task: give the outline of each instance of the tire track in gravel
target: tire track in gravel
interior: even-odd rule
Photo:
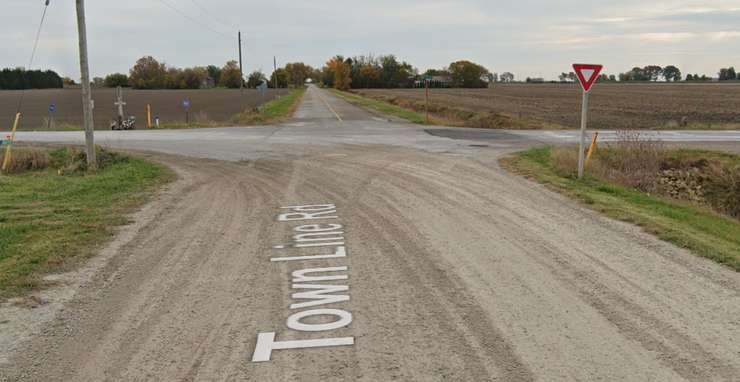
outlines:
[[[592,281],[591,285],[582,285],[573,289],[625,333],[627,337],[642,343],[647,350],[659,352],[663,361],[685,378],[691,380],[702,380],[713,375],[719,375],[727,381],[737,374],[737,369],[719,360],[687,336],[683,335],[670,325],[655,318],[636,305],[621,297],[603,284],[597,283],[592,277],[584,279]],[[405,185],[400,188],[428,195],[419,195],[420,199],[433,200],[429,196],[446,201],[450,209],[466,209],[464,205],[455,204],[455,200],[469,200],[472,195],[467,191],[453,185],[429,181],[433,185],[420,187],[409,180],[422,181],[426,179],[441,179],[440,174],[426,174],[422,178],[416,171],[412,172],[397,171],[395,167],[384,174]],[[611,304],[605,304],[583,295],[586,290],[601,290],[601,295],[630,314],[629,318],[618,313],[617,309],[604,309]],[[585,253],[579,253],[603,268],[608,272],[613,273],[640,291],[645,292],[643,288],[623,277],[595,257]],[[558,271],[567,271],[575,275],[576,280],[580,275],[583,280],[584,273],[574,273],[575,266],[571,263],[563,264],[563,257],[555,257],[556,251],[538,251],[552,255],[562,264]],[[641,331],[635,327],[659,328],[657,336]],[[553,263],[540,260],[543,256],[532,256],[540,264],[554,270]],[[444,192],[431,191],[446,187],[446,193],[458,193],[458,197],[446,197]],[[633,320],[647,325],[624,325],[623,322]],[[469,215],[481,215],[475,210],[467,208]],[[538,238],[531,237],[522,241],[536,243]],[[526,218],[514,210],[507,209],[519,218]],[[391,216],[404,216],[400,211],[395,211]],[[701,369],[691,364],[692,359],[694,364],[703,365]],[[361,172],[356,168],[352,168],[354,173]],[[484,220],[490,220],[490,217],[483,215]],[[525,253],[534,253],[534,251],[525,251]],[[519,226],[522,230],[527,227]],[[687,348],[689,353],[685,355]]]
[[[641,233],[637,228],[605,219],[533,184],[505,175],[490,157],[471,159],[396,147],[348,145],[304,148],[284,157],[232,163],[155,155],[151,157],[174,167],[182,178],[173,194],[161,202],[160,211],[78,294],[52,324],[32,339],[7,371],[0,368],[4,380],[240,380],[273,381],[291,380],[528,381],[616,380],[633,381],[731,381],[740,369],[740,346],[733,340],[739,332],[736,312],[740,282],[736,275]],[[311,266],[349,265],[352,300],[337,306],[352,312],[354,323],[335,334],[355,336],[355,346],[342,348],[276,351],[268,364],[249,363],[258,332],[275,330],[282,339],[306,338],[284,327],[292,304],[290,271]],[[305,203],[336,203],[345,229],[349,255],[345,262],[273,264],[268,260],[289,237],[293,226],[275,222],[280,206]]]

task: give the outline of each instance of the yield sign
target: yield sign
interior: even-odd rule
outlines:
[[[596,81],[598,79],[599,75],[603,68],[603,65],[579,64],[574,64],[573,67],[580,82],[585,92],[589,92],[593,85]]]

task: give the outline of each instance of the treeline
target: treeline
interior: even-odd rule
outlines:
[[[673,65],[663,67],[656,65],[651,65],[640,68],[635,66],[632,70],[617,75],[619,76],[603,74],[599,77],[599,82],[613,82],[617,81],[624,82],[656,82],[662,80],[666,82],[676,82],[683,81],[690,82],[711,81],[714,79],[703,74],[687,74],[684,78],[680,69]],[[717,80],[722,81],[727,81],[740,80],[740,77],[733,67],[720,69]],[[574,72],[560,74],[558,79],[562,82],[574,82],[578,80]]]
[[[137,89],[193,89],[210,88],[219,86],[229,88],[239,88],[242,81],[239,67],[237,61],[228,61],[222,68],[213,65],[202,67],[179,68],[169,66],[150,56],[146,56],[139,59],[130,70],[128,75],[120,73],[111,74],[103,78],[98,77],[93,79],[93,85],[108,87],[131,87]]]
[[[394,55],[345,57],[338,55],[328,61],[321,71],[321,80],[324,85],[344,90],[352,88],[406,88],[420,86],[428,81],[431,86],[442,87],[481,88],[487,87],[490,83],[498,81],[499,76],[481,65],[465,60],[453,62],[448,67],[440,69],[430,69],[422,73],[412,65],[405,61],[400,61]],[[502,75],[502,80],[513,81],[513,74],[505,72],[506,76]]]
[[[7,68],[0,71],[0,89],[9,90],[36,89],[63,88],[63,79],[55,72],[51,70],[44,71],[38,70],[27,70],[23,68],[17,68],[13,69]]]

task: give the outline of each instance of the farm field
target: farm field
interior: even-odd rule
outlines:
[[[270,90],[262,97],[257,90],[245,89],[241,95],[239,89],[183,90],[140,90],[124,89],[125,113],[136,117],[138,130],[146,127],[146,105],[150,104],[152,108],[152,118],[158,116],[161,124],[183,124],[185,120],[185,113],[181,103],[186,99],[191,100],[190,122],[226,124],[236,114],[248,109],[252,109],[272,100],[278,95],[288,94],[288,89]],[[54,123],[57,129],[77,127],[82,125],[81,89],[50,89],[46,90],[30,90],[26,92],[22,109],[23,116],[20,130],[43,130],[47,128],[48,109],[50,104],[55,104]],[[117,110],[115,104],[115,89],[105,88],[93,89],[95,129],[100,130],[108,129],[110,121],[116,118]],[[0,130],[10,130],[21,91],[0,91]]]
[[[597,84],[591,93],[590,104],[589,128],[609,129],[740,129],[740,84]],[[430,89],[430,107],[433,114],[443,119],[455,121],[461,113],[464,117],[462,122],[466,122],[468,112],[487,115],[471,119],[463,125],[475,127],[522,128],[578,128],[580,124],[581,90],[577,84],[500,84],[491,89]],[[423,111],[424,89],[361,89],[352,91],[364,96]],[[487,114],[492,114],[502,117],[498,118]]]

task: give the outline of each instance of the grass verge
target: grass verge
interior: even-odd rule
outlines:
[[[269,102],[256,109],[240,113],[233,117],[231,122],[240,125],[249,125],[266,124],[279,122],[288,118],[293,114],[299,105],[301,100],[306,92],[305,88],[292,90],[289,94]]]
[[[554,167],[551,147],[532,149],[503,159],[502,164],[505,168],[538,181],[553,189],[578,200],[610,217],[635,224],[664,240],[740,271],[740,222],[701,206],[650,194],[592,177],[579,181],[571,175],[560,172]]]
[[[334,89],[330,89],[332,93],[350,103],[361,107],[374,110],[384,114],[394,116],[408,121],[412,123],[421,124],[426,124],[426,117],[421,113],[382,101],[364,97],[355,94]],[[440,121],[430,120],[430,125]]]
[[[114,232],[114,228],[127,223],[126,214],[136,207],[144,203],[155,187],[174,178],[174,174],[166,168],[134,157],[101,151],[99,155],[106,162],[96,175],[86,175],[76,163],[80,157],[79,151],[70,148],[48,151],[50,166],[46,169],[24,172],[13,175],[0,175],[0,282],[0,299],[4,299],[42,286],[41,274],[64,270],[93,254],[95,248],[109,240]]]

